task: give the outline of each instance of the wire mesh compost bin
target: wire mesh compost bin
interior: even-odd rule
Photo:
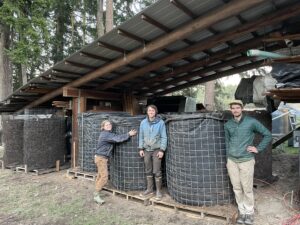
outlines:
[[[4,164],[8,166],[11,165],[19,165],[23,164],[23,132],[24,120],[22,116],[8,115],[3,115],[2,117],[3,133],[4,154],[3,156]]]
[[[26,112],[24,116],[24,142],[23,146],[24,154],[24,162],[28,167],[30,169],[41,169],[55,167],[57,159],[63,164],[66,150],[65,147],[65,127],[64,116],[56,114],[55,110],[44,110],[40,109],[36,110],[33,109]]]
[[[95,113],[82,113],[78,115],[78,121],[79,143],[79,154],[78,161],[79,165],[83,171],[90,172],[97,172],[96,166],[94,162],[94,158],[95,154],[100,133],[100,126],[101,122],[108,119],[112,116],[129,116],[129,113],[118,112],[114,112],[104,113],[99,112]]]
[[[167,121],[168,126],[168,149],[166,158],[167,174],[167,184],[170,195],[175,201],[184,204],[196,206],[204,206],[221,205],[231,203],[232,199],[232,193],[229,179],[226,167],[226,157],[224,128],[224,124],[220,114],[194,114],[190,115],[173,115],[169,117]]]
[[[143,159],[139,156],[138,149],[138,135],[132,137],[127,141],[122,143],[116,144],[110,160],[110,178],[111,182],[117,189],[129,191],[132,190],[142,190],[146,188],[146,181],[144,167],[144,163]],[[113,117],[111,118],[117,134],[123,134],[128,132],[132,129],[138,130],[141,122],[146,116],[137,116],[135,117]]]

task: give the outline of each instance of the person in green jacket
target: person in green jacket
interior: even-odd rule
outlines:
[[[271,141],[272,137],[270,131],[254,118],[243,115],[242,111],[243,109],[243,103],[238,100],[230,102],[230,109],[233,116],[225,125],[225,136],[227,159],[227,167],[229,176],[232,184],[236,202],[238,206],[239,214],[237,219],[237,223],[240,224],[252,225],[254,221],[254,207],[253,184],[255,159],[254,156],[265,149]],[[256,133],[260,134],[264,137],[258,146],[254,146],[253,142]]]

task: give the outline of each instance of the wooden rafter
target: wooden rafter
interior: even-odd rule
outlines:
[[[253,63],[246,65],[245,65],[232,69],[222,72],[211,75],[201,78],[192,81],[178,86],[154,93],[148,93],[151,94],[159,95],[163,95],[192,86],[194,86],[200,84],[205,83],[209,81],[218,79],[224,77],[229,76],[233,74],[242,72],[256,68],[261,66],[264,64],[260,61],[258,62]],[[148,96],[150,95],[146,95],[144,96]]]
[[[121,94],[109,92],[94,91],[90,90],[74,88],[66,87],[64,88],[63,89],[63,96],[66,97],[84,97],[90,99],[106,100],[119,101],[121,100],[122,96]]]

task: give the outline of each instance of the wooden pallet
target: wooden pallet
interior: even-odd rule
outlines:
[[[168,194],[164,194],[164,196],[160,202],[153,197],[149,199],[151,205],[160,207],[164,207],[168,208],[173,209],[177,211],[188,213],[199,216],[202,219],[206,217],[215,218],[219,219],[226,220],[227,224],[233,222],[236,215],[236,211],[235,207],[231,205],[219,206],[190,206],[181,204],[174,201]]]
[[[164,196],[161,201],[157,201],[153,196],[147,197],[145,198],[140,196],[139,193],[130,191],[131,192],[127,192],[114,189],[111,185],[107,185],[102,189],[108,192],[113,194],[115,196],[126,198],[126,200],[129,200],[142,203],[147,206],[147,205],[151,205],[155,207],[169,209],[182,212],[191,215],[196,215],[202,219],[206,217],[224,220],[229,224],[234,221],[237,213],[235,208],[233,205],[215,206],[207,207],[189,206],[178,203],[173,200],[168,194],[164,194]]]
[[[96,179],[97,175],[96,173],[88,172],[79,171],[75,169],[76,170],[72,169],[68,169],[70,170],[67,170],[67,176],[71,176],[76,178],[88,180],[93,181],[97,180]]]
[[[24,173],[38,176],[39,175],[46,174],[54,172],[58,172],[65,169],[69,168],[69,165],[65,164],[67,165],[60,166],[60,160],[56,161],[56,166],[54,168],[42,169],[28,169],[28,165],[25,165],[16,167],[16,172],[24,172]]]
[[[149,201],[152,196],[146,197],[142,197],[140,196],[140,192],[132,192],[134,191],[129,192],[121,191],[113,188],[109,185],[106,185],[103,189],[103,190],[108,192],[112,194],[114,196],[122,197],[129,201],[129,200],[137,202],[143,203],[145,206],[150,205],[150,201]]]

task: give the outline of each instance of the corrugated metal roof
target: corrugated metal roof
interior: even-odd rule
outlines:
[[[15,111],[20,109],[44,94],[30,93],[29,91],[33,92],[35,87],[39,87],[49,89],[49,92],[83,76],[109,63],[114,63],[114,60],[124,57],[135,49],[142,48],[145,43],[153,41],[179,27],[192,21],[196,17],[204,17],[207,12],[217,9],[225,5],[227,1],[219,0],[176,0],[182,5],[191,12],[188,14],[168,0],[160,0],[155,3],[118,27],[73,54],[32,80],[22,87],[17,90],[0,104],[0,111]],[[208,28],[196,31],[184,40],[179,40],[170,44],[160,51],[155,52],[142,59],[137,60],[106,74],[102,77],[81,86],[81,87],[98,87],[99,84],[109,82],[125,75],[139,68],[142,68],[154,62],[160,61],[174,53],[178,53],[187,48],[195,43],[206,43],[217,35],[229,31],[233,31],[244,24],[250,21],[255,21],[266,15],[273,13],[281,9],[285,6],[293,5],[299,2],[298,0],[274,0],[265,2],[242,12],[238,15],[220,21]],[[143,92],[147,87],[143,86],[142,80],[149,81],[169,72],[198,61],[206,61],[223,51],[228,51],[227,55],[223,56],[222,60],[214,60],[208,66],[218,65],[233,58],[236,54],[230,54],[231,49],[235,47],[246,43],[260,36],[264,37],[274,31],[281,30],[283,25],[280,20],[278,23],[259,28],[254,32],[240,35],[225,43],[219,43],[208,49],[204,47],[202,51],[194,52],[184,59],[177,58],[170,63],[146,72],[137,77],[114,86],[122,91],[122,87],[130,88],[139,94],[149,95],[149,93]],[[165,91],[170,87],[179,86],[186,81],[181,81],[177,84],[173,85],[168,84],[169,80],[167,76],[164,80],[154,82],[161,85],[165,84],[165,89],[159,89]],[[29,95],[33,98],[29,101],[16,101],[14,96],[27,96]],[[139,38],[139,40],[121,35],[117,32],[123,30]],[[161,24],[160,26],[154,24],[141,16],[143,15]],[[237,63],[233,66],[238,67],[252,62],[246,61]],[[159,92],[154,86],[147,89],[152,92]],[[267,47],[262,43],[258,43],[256,48]],[[232,67],[227,65],[218,70],[221,71]],[[200,62],[199,70],[206,69]],[[196,71],[198,68],[193,68],[188,71]],[[204,74],[215,74],[209,71]],[[197,80],[197,75],[191,80]],[[174,76],[180,76],[181,73]]]

